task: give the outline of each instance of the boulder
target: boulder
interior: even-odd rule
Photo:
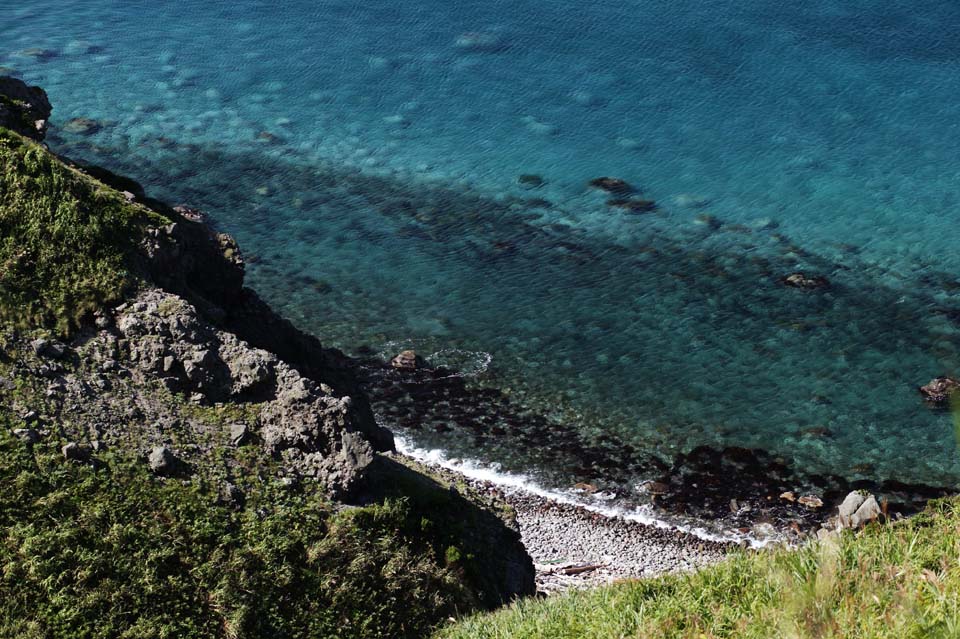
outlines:
[[[159,446],[152,449],[148,456],[148,462],[151,472],[158,475],[170,475],[175,471],[178,461],[173,452],[167,446]]]
[[[809,509],[814,510],[821,508],[823,505],[822,499],[814,495],[805,495],[797,499],[798,503]]]
[[[0,80],[0,127],[8,128],[20,134],[40,142],[44,138],[52,108],[45,92],[39,87],[29,86],[20,80],[4,75]]]
[[[781,283],[790,287],[808,290],[822,289],[830,286],[830,282],[826,277],[817,275],[808,275],[802,272],[793,272],[781,278]]]
[[[74,442],[69,442],[62,447],[61,449],[64,459],[72,461],[87,461],[90,457],[90,448],[87,446],[81,445]]]
[[[882,510],[873,495],[869,495],[850,518],[850,523],[853,528],[858,528],[876,520],[882,515]]]
[[[925,385],[918,388],[918,390],[926,402],[935,407],[946,407],[949,403],[952,397],[960,392],[960,381],[950,377],[942,376],[933,379]]]
[[[229,434],[231,443],[235,446],[240,446],[246,443],[250,440],[250,432],[246,425],[241,423],[234,423],[229,425]]]
[[[874,496],[868,493],[859,491],[853,491],[848,494],[838,508],[838,514],[835,525],[839,529],[857,529],[869,523],[877,520],[884,512]]]
[[[12,431],[14,436],[25,443],[29,445],[36,443],[40,438],[39,432],[32,428],[17,428]]]
[[[838,508],[838,513],[839,523],[841,527],[851,527],[851,519],[866,499],[866,495],[858,491],[853,491],[848,494]]]
[[[414,370],[422,368],[426,366],[426,361],[413,350],[403,350],[390,361],[390,365],[394,368],[401,370]]]

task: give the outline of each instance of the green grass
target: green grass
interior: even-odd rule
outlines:
[[[873,526],[857,534],[850,532],[794,551],[780,550],[741,554],[691,575],[623,582],[607,587],[540,600],[525,600],[496,613],[469,617],[439,632],[438,639],[532,638],[715,638],[826,637],[912,639],[960,636],[960,500],[934,501],[924,513],[895,525]]]
[[[20,326],[45,326],[67,334],[83,316],[107,304],[121,299],[124,292],[135,280],[133,255],[146,227],[165,223],[165,219],[141,206],[128,203],[120,193],[67,166],[41,146],[5,129],[0,129],[0,320]]]
[[[0,418],[0,610],[0,637],[37,638],[223,638],[422,637],[440,620],[474,606],[476,597],[459,569],[443,556],[449,540],[421,529],[425,514],[411,499],[389,499],[361,508],[336,511],[312,485],[293,491],[270,482],[248,492],[246,506],[239,510],[215,505],[217,490],[201,481],[158,480],[150,476],[144,464],[102,452],[98,467],[64,461],[53,443],[38,443],[32,450],[9,434],[13,423],[6,417]]]

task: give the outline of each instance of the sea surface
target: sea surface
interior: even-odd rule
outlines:
[[[960,370],[960,8],[956,1],[816,0],[804,2],[681,0],[304,1],[260,1],[22,0],[0,10],[0,67],[46,89],[55,108],[51,148],[125,172],[158,197],[202,208],[246,250],[249,284],[291,320],[345,352],[389,356],[413,347],[432,364],[447,366],[589,440],[615,442],[668,460],[697,446],[762,448],[802,473],[829,473],[843,478],[953,486],[960,480],[960,455],[950,414],[925,407],[916,386]],[[604,478],[549,467],[549,460],[452,430],[392,425],[414,444],[489,463],[563,487]],[[796,270],[828,279],[829,287],[806,290],[785,286],[780,279]],[[587,184],[604,175],[627,181],[632,193],[608,193]],[[609,200],[654,200],[656,211],[628,210]],[[648,477],[638,476],[619,489],[628,492]]]

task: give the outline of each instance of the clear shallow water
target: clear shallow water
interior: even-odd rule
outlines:
[[[0,15],[0,63],[48,89],[57,125],[80,115],[104,124],[93,136],[63,133],[50,139],[54,148],[125,171],[143,181],[154,194],[204,207],[254,257],[248,282],[297,323],[350,352],[363,344],[387,355],[410,344],[428,353],[442,351],[485,373],[477,380],[509,388],[516,397],[593,437],[607,433],[667,457],[700,444],[762,447],[811,472],[937,484],[955,484],[960,468],[950,418],[921,405],[914,388],[936,375],[957,372],[960,252],[957,248],[960,96],[960,10],[955,3],[809,2],[794,8],[770,2],[666,2],[286,3],[177,3],[169,7],[102,1],[21,3]],[[622,177],[660,204],[657,214],[632,214],[604,205],[608,197],[585,185],[602,174]],[[784,289],[778,278],[798,268],[826,275],[835,285],[827,292]],[[452,436],[440,442],[460,454],[483,457],[484,449]],[[523,173],[543,176],[542,187],[529,190],[516,182]]]

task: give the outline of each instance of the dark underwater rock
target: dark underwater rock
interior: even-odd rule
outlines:
[[[651,200],[639,199],[611,199],[606,202],[607,206],[626,210],[635,213],[645,213],[655,211],[657,208],[656,202]]]
[[[545,183],[544,179],[540,175],[534,174],[521,174],[517,180],[518,184],[526,188],[533,189],[541,188]]]
[[[0,127],[8,128],[20,134],[38,141],[43,140],[52,108],[45,92],[41,88],[34,86],[29,86],[20,80],[9,76],[0,76]]]
[[[84,117],[77,117],[69,120],[62,126],[62,130],[68,133],[80,135],[91,135],[101,130],[103,125],[96,120]]]
[[[624,195],[629,194],[634,192],[634,188],[623,179],[603,176],[592,180],[587,184],[591,187],[611,193],[615,194]]]

